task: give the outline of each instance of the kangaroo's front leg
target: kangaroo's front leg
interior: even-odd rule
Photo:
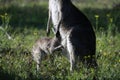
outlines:
[[[51,17],[51,11],[49,11],[49,15],[47,24],[47,28],[46,33],[47,31],[47,35],[48,37],[50,33],[50,29]]]
[[[58,31],[59,33],[59,29],[62,22],[62,14],[63,13],[59,12],[59,18],[56,30],[56,35],[57,33]]]

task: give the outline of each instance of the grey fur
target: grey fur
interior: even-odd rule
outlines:
[[[45,56],[47,56],[51,54],[55,51],[61,48],[59,40],[61,39],[56,38],[56,36],[53,38],[51,38],[45,37],[41,39],[38,39],[33,46],[32,51],[32,55],[34,60],[37,64],[37,72],[39,69],[39,67],[42,60],[43,58],[44,60]],[[54,46],[53,44],[54,42]]]
[[[70,70],[72,71],[75,65],[77,59],[83,62],[86,62],[86,64],[92,66],[96,66],[97,64],[94,57],[96,52],[96,37],[94,31],[90,22],[86,16],[77,8],[72,4],[71,0],[49,0],[49,15],[47,27],[47,35],[49,35],[50,31],[50,23],[52,19],[53,27],[55,30],[55,34],[59,32],[61,37],[61,44],[64,48],[63,51],[67,53],[62,53],[65,55],[67,55],[67,57],[70,62]],[[87,56],[91,56],[90,57],[89,59],[85,59],[83,58]]]

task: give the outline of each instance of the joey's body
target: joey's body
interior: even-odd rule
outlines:
[[[60,41],[59,37],[54,36],[56,37],[53,38],[45,37],[41,39],[38,39],[33,46],[32,51],[32,53],[31,53],[35,62],[37,63],[37,70],[39,70],[39,66],[42,60],[43,58],[44,60],[45,56],[47,56],[51,54],[55,51],[61,48],[60,43],[59,39]]]

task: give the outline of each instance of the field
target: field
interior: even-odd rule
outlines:
[[[93,80],[94,76],[96,75],[98,80],[119,80],[120,78],[120,1],[118,5],[112,6],[112,2],[109,6],[101,5],[96,5],[88,4],[87,2],[81,5],[77,3],[75,3],[80,10],[88,17],[92,24],[96,34],[97,40],[96,39],[97,46],[96,57],[98,65],[98,68],[96,72],[93,68],[89,69],[88,69],[81,63],[77,64],[77,69],[72,72],[74,73],[70,73],[69,68],[70,67],[69,63],[65,57],[60,54],[60,52],[56,52],[52,55],[47,57],[46,60],[42,61],[41,67],[39,72],[36,71],[36,64],[33,60],[31,54],[31,49],[35,41],[40,38],[46,36],[46,32],[45,32],[48,15],[47,3],[42,2],[38,4],[32,3],[28,5],[23,4],[21,5],[17,5],[12,3],[9,5],[0,6],[0,80]],[[50,37],[53,37],[53,33],[51,33]],[[54,61],[50,58],[53,58],[54,56]],[[93,3],[96,4],[98,3]],[[87,6],[84,5],[86,4]]]

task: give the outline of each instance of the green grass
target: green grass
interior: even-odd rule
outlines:
[[[92,23],[95,30],[96,35],[97,39],[96,41],[97,43],[97,48],[96,55],[98,66],[97,72],[93,69],[88,69],[81,63],[77,64],[77,66],[76,70],[74,70],[72,74],[70,73],[69,68],[70,67],[69,63],[66,58],[61,55],[60,52],[57,52],[47,58],[46,60],[42,61],[41,67],[39,72],[36,72],[36,63],[32,60],[31,51],[32,46],[36,40],[42,37],[46,36],[44,27],[42,28],[37,27],[33,25],[23,25],[28,23],[25,20],[21,18],[20,19],[16,18],[17,14],[17,11],[22,11],[23,13],[21,14],[25,14],[28,16],[24,17],[29,20],[31,20],[30,16],[34,16],[32,17],[35,18],[35,22],[39,20],[37,18],[35,13],[31,13],[28,15],[30,11],[31,7],[30,6],[26,8],[27,7],[17,7],[15,10],[13,6],[12,7],[5,10],[0,14],[1,15],[5,17],[6,16],[7,18],[4,22],[3,19],[5,18],[0,17],[2,26],[9,34],[13,39],[10,40],[0,28],[0,79],[3,80],[81,80],[93,80],[94,76],[97,75],[98,80],[119,80],[120,78],[120,45],[119,21],[120,21],[119,16],[120,11],[119,11],[115,9],[101,9],[103,10],[97,9],[82,9],[82,10],[88,17]],[[46,26],[47,13],[47,9],[45,9],[45,11],[40,14],[39,17],[42,18],[42,17],[45,19],[40,19],[40,24],[42,24],[42,26]],[[20,20],[26,23],[21,23],[19,27],[19,25],[8,25],[11,24],[12,19],[13,23]],[[38,8],[39,10],[43,10],[43,8],[39,7],[31,8],[33,9]],[[9,14],[6,14],[11,16],[8,16],[8,17],[4,14],[7,13]],[[53,62],[51,58],[55,57]],[[20,9],[22,10],[17,10],[17,8]],[[11,11],[13,8],[14,12]],[[52,35],[52,33],[50,37],[54,36]],[[24,11],[28,10],[28,12]],[[13,15],[15,19],[13,19]]]
[[[45,31],[36,29],[34,28],[26,28],[28,29],[24,28],[22,33],[18,31],[17,32],[17,33],[12,34],[11,32],[12,37],[14,37],[14,40],[8,40],[6,36],[6,35],[3,34],[1,37],[0,42],[1,43],[0,48],[0,75],[1,79],[18,80],[24,80],[28,79],[35,80],[48,79],[52,80],[55,79],[65,80],[63,79],[72,80],[70,79],[75,80],[83,79],[92,80],[94,76],[95,72],[93,69],[88,69],[84,67],[81,63],[79,64],[77,70],[76,70],[71,74],[70,75],[69,68],[69,62],[59,53],[55,53],[54,56],[55,57],[54,61],[48,60],[51,58],[47,58],[49,59],[43,61],[41,65],[40,70],[37,74],[36,71],[36,65],[34,61],[33,62],[31,56],[30,51],[32,46],[35,40],[41,37],[45,36]],[[120,66],[120,50],[119,52],[120,46],[119,48],[120,43],[119,38],[120,40],[120,34],[118,34],[118,33],[113,36],[112,35],[110,36],[107,35],[103,32],[98,32],[96,36],[97,36],[97,56],[96,54],[98,64],[99,66],[98,70],[97,75],[100,80],[107,79],[112,80],[116,80],[120,78],[120,70],[119,72]],[[26,30],[27,32],[25,33]]]

